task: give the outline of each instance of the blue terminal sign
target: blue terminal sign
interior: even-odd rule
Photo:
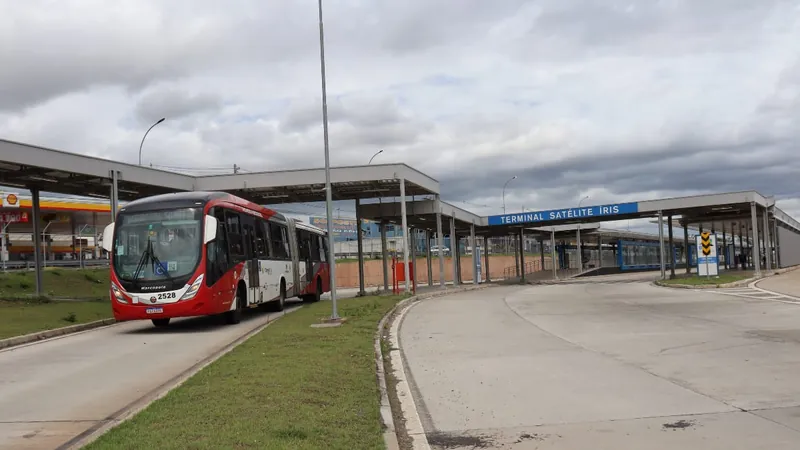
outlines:
[[[614,204],[552,210],[499,215],[488,217],[488,226],[522,224],[546,222],[580,219],[590,219],[596,217],[611,217],[621,215],[633,214],[638,212],[638,203],[621,203]]]

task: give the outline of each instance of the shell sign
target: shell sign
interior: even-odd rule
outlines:
[[[4,194],[0,193],[0,206],[10,208],[19,208],[20,204],[18,194],[12,193]]]

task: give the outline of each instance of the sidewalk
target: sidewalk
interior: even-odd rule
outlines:
[[[779,275],[774,275],[757,282],[756,286],[763,289],[795,297],[800,297],[800,270],[792,270]]]

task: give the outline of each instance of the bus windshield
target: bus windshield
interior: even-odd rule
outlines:
[[[156,210],[152,211],[120,214],[116,226],[114,246],[114,271],[123,281],[147,281],[171,279],[187,276],[193,272],[199,262],[202,243],[201,225],[202,221],[202,208],[182,208],[170,210]]]

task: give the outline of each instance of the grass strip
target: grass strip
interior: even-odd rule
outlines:
[[[49,301],[45,299],[38,299],[27,298],[15,300],[0,300],[0,339],[84,323],[112,317],[112,312],[109,301],[105,300],[83,301]]]
[[[380,417],[373,340],[379,321],[403,296],[373,297],[339,300],[339,314],[348,319],[341,327],[312,329],[311,325],[330,315],[331,304],[327,301],[307,306],[280,319],[195,375],[128,421],[111,430],[89,445],[85,450],[114,449],[384,449]]]
[[[708,277],[695,275],[686,277],[681,277],[673,279],[663,280],[659,281],[660,284],[669,285],[688,285],[693,286],[716,285],[731,283],[744,280],[753,276],[750,274],[721,274],[717,277]]]
[[[42,277],[43,293],[48,297],[92,300],[109,299],[109,268],[94,269],[44,268]],[[31,270],[15,270],[0,273],[0,299],[14,299],[33,295],[36,289],[35,272]]]

